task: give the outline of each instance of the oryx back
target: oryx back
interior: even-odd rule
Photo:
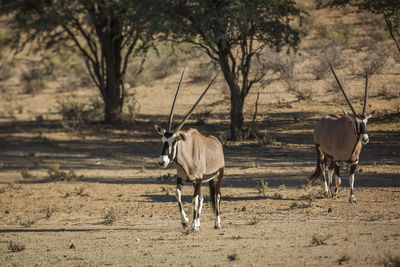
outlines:
[[[177,148],[177,154],[176,161],[178,164],[178,176],[187,179],[187,181],[192,181],[195,179],[203,179],[203,183],[217,175],[218,171],[222,168],[224,168],[224,158],[222,146],[219,140],[212,136],[205,136],[201,134],[195,129],[190,129],[179,133],[183,133],[186,139],[184,142],[179,142]]]
[[[323,153],[329,156],[335,161],[354,162],[358,160],[358,156],[361,150],[361,143],[357,140],[357,136],[355,133],[355,127],[354,120],[348,115],[344,115],[340,116],[328,116],[319,121],[316,125],[314,131],[314,140],[315,144],[319,145]]]

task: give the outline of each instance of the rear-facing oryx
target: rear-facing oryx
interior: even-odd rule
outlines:
[[[174,161],[177,168],[177,180],[176,197],[178,201],[181,218],[183,227],[187,227],[189,221],[183,208],[181,197],[181,192],[184,181],[192,182],[194,186],[193,209],[193,220],[191,226],[191,230],[198,231],[200,226],[200,217],[202,209],[203,200],[203,196],[201,192],[201,186],[203,182],[209,181],[210,195],[216,218],[215,221],[215,229],[221,229],[220,214],[220,200],[221,198],[220,189],[224,171],[224,156],[222,146],[219,140],[213,136],[205,136],[201,134],[195,129],[190,129],[186,131],[181,131],[181,129],[200,101],[215,80],[218,75],[211,81],[203,93],[189,112],[173,131],[171,127],[175,103],[178,95],[184,73],[183,70],[172,106],[168,123],[168,131],[155,125],[157,132],[162,135],[163,146],[159,160],[159,165],[163,168],[167,167],[170,162]]]
[[[366,110],[368,94],[368,74],[366,73],[365,93],[364,100],[363,111],[361,115],[357,115],[341,85],[331,65],[329,64],[332,72],[347,102],[353,113],[352,115],[346,113],[339,116],[328,116],[317,122],[314,131],[314,141],[318,157],[316,170],[310,179],[317,179],[322,173],[324,191],[327,197],[329,192],[328,188],[325,171],[328,159],[332,159],[328,171],[329,188],[331,191],[332,196],[336,195],[341,181],[339,174],[339,162],[346,162],[350,164],[350,174],[349,178],[350,188],[350,195],[349,202],[357,202],[353,192],[354,180],[354,174],[358,163],[362,145],[368,143],[369,139],[366,130],[367,120],[371,117],[373,113],[366,115]],[[332,192],[332,179],[333,171],[335,174],[335,180],[336,186]]]

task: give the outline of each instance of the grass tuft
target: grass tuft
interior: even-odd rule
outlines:
[[[8,245],[8,250],[10,250],[12,252],[19,252],[23,250],[25,250],[25,245],[21,243],[12,241],[10,241]]]

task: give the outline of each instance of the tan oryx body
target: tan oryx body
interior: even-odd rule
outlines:
[[[186,131],[181,131],[182,127],[216,78],[214,78],[189,112],[178,126],[173,130],[171,129],[174,106],[181,84],[184,72],[183,71],[171,110],[169,121],[169,130],[162,129],[156,125],[156,129],[162,136],[163,146],[161,154],[159,158],[159,165],[165,169],[171,161],[175,162],[177,169],[177,182],[176,195],[181,215],[182,226],[187,227],[189,221],[183,208],[181,197],[181,193],[184,182],[192,182],[195,189],[193,200],[193,220],[190,228],[194,231],[199,230],[200,224],[200,217],[202,209],[203,197],[201,190],[201,186],[203,182],[209,182],[211,201],[216,215],[215,224],[216,229],[221,229],[220,214],[220,200],[221,196],[220,191],[225,166],[222,145],[218,139],[212,136],[204,136],[195,129],[190,129]]]
[[[353,162],[357,161],[362,147],[361,142],[358,138],[356,131],[356,124],[353,116],[344,113],[342,116],[328,116],[317,122],[314,132],[314,143],[319,145],[325,154],[331,157],[333,161],[342,162]]]
[[[367,100],[368,77],[366,74],[366,80],[363,113],[359,116],[355,111],[343,89],[332,67],[331,68],[332,72],[339,85],[342,92],[353,113],[352,115],[346,113],[339,116],[328,116],[317,122],[314,131],[314,141],[318,157],[316,170],[310,178],[315,179],[322,175],[322,181],[325,194],[327,197],[332,186],[332,177],[335,172],[335,182],[336,186],[333,192],[331,190],[332,196],[337,194],[338,188],[341,183],[339,163],[346,162],[350,164],[350,174],[349,178],[350,188],[350,196],[349,201],[353,203],[357,201],[354,195],[354,174],[359,161],[359,157],[363,144],[369,143],[369,139],[366,130],[367,121],[372,116],[372,112],[368,117],[365,113]],[[331,162],[328,169],[328,185],[325,172],[329,158]]]
[[[188,182],[194,182],[199,178],[206,182],[216,177],[220,170],[220,169],[224,168],[224,157],[221,143],[215,136],[204,136],[195,129],[188,129],[190,130],[177,132],[179,136],[185,136],[184,142],[177,142],[175,163],[177,164],[177,172],[178,176]]]

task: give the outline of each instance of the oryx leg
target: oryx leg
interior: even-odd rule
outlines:
[[[221,184],[222,182],[224,169],[223,168],[218,171],[218,176],[214,179],[209,181],[210,195],[211,200],[214,212],[216,217],[215,218],[215,223],[214,228],[217,229],[221,229],[220,208],[221,193],[220,192]]]
[[[325,197],[327,197],[329,192],[328,193],[328,188],[326,176],[326,168],[327,158],[322,154],[319,156],[323,158],[320,158],[320,165],[322,176],[322,185],[325,193]]]
[[[193,231],[198,231],[200,226],[200,216],[202,208],[203,197],[201,193],[201,188],[202,182],[201,184],[201,179],[196,179],[196,181],[194,184],[195,189],[194,192],[194,196],[192,201],[193,205],[193,219],[191,227],[192,232]]]
[[[351,164],[350,171],[349,181],[350,187],[350,195],[349,202],[352,203],[356,203],[357,201],[357,200],[354,195],[354,178],[355,180],[354,174],[357,167],[358,162]]]
[[[175,193],[178,202],[179,210],[180,210],[182,226],[185,228],[189,225],[188,224],[189,221],[183,208],[183,205],[181,199],[181,193],[183,185],[183,181],[182,179],[178,177],[177,180],[177,187]]]
[[[216,179],[215,180],[215,213],[216,217],[214,229],[221,229],[220,209],[221,193],[220,191],[223,177],[224,171],[224,169],[220,169],[219,173]]]
[[[335,163],[336,162],[332,160],[328,168],[328,184],[329,190],[331,193],[331,194],[333,198],[332,185],[332,180],[334,169]]]
[[[336,162],[335,165],[334,169],[335,177],[335,187],[333,192],[332,192],[334,196],[336,196],[338,192],[338,189],[341,183],[340,172],[340,167],[338,162]]]

